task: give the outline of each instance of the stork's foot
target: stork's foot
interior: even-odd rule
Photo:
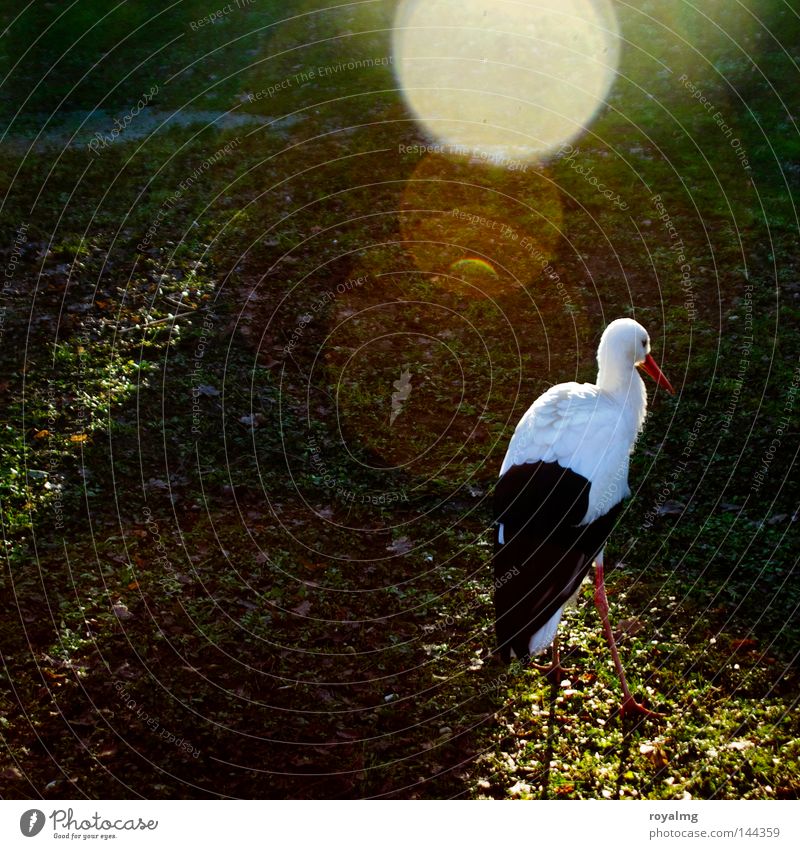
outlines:
[[[560,685],[561,681],[576,671],[576,669],[564,667],[559,663],[551,664],[539,664],[531,662],[529,665],[541,673],[547,678],[548,682],[555,686]]]
[[[663,714],[651,710],[638,703],[632,696],[628,696],[623,699],[620,708],[620,715],[623,720],[629,716],[645,716],[653,718],[662,718]]]

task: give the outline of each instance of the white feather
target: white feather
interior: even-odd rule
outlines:
[[[588,524],[605,513],[629,494],[628,481],[629,458],[643,419],[637,403],[626,403],[628,396],[644,398],[644,386],[636,371],[631,371],[631,392],[624,398],[605,392],[593,384],[566,383],[554,386],[537,399],[521,419],[512,438],[500,471],[501,477],[511,466],[538,461],[554,462],[585,477],[591,484],[588,510],[581,524]],[[635,382],[641,386],[640,392],[636,392]]]
[[[560,621],[564,608],[562,605],[545,625],[531,636],[528,647],[529,653],[532,657],[540,654],[547,650],[553,643]]]

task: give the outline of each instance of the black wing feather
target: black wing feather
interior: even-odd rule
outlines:
[[[590,483],[586,478],[557,464],[540,461],[511,466],[496,485],[494,500],[496,521],[504,525],[504,544],[500,544],[496,532],[494,558],[496,631],[499,651],[503,660],[508,662],[512,648],[518,658],[527,658],[529,640],[576,591],[611,532],[622,506],[618,504],[589,525],[579,526],[588,510]]]

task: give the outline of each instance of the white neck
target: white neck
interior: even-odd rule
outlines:
[[[620,404],[634,412],[637,424],[637,430],[641,428],[646,413],[647,401],[646,389],[644,383],[635,367],[628,367],[620,368],[618,364],[603,361],[600,365],[597,378],[597,385],[600,390],[610,395]]]

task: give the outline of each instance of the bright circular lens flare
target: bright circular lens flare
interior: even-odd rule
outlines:
[[[490,157],[496,162],[543,157],[584,130],[605,98],[616,74],[619,50],[619,33],[614,13],[609,0],[403,0],[395,17],[393,44],[396,73],[408,104],[429,133],[452,152],[473,152]]]

